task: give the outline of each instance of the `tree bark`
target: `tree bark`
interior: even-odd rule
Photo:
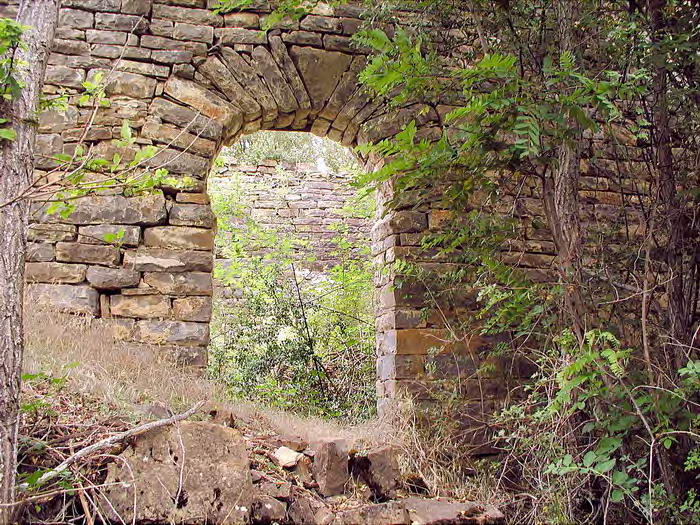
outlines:
[[[573,119],[569,119],[568,125],[572,133],[572,138],[563,142],[558,149],[557,164],[554,168],[551,182],[545,180],[544,197],[545,211],[557,250],[559,275],[564,286],[564,297],[565,307],[571,319],[573,331],[581,343],[586,329],[586,310],[583,298],[582,281],[582,238],[579,211],[579,190],[580,168],[579,126]],[[573,22],[577,13],[577,3],[571,0],[560,0],[555,6],[558,25],[560,52],[576,53]]]
[[[665,249],[668,275],[665,280],[668,303],[667,318],[671,352],[668,361],[676,370],[683,366],[683,347],[691,345],[689,329],[691,324],[689,297],[686,290],[684,258],[683,254],[686,231],[683,208],[678,197],[678,187],[674,167],[668,97],[669,83],[667,67],[667,51],[658,47],[652,53],[652,113],[654,157],[653,161],[657,179],[657,195],[656,212],[662,215],[657,223],[665,225],[667,241]],[[649,0],[648,9],[654,46],[661,46],[668,28],[664,12],[666,8],[666,0]]]
[[[15,491],[20,383],[23,352],[23,287],[29,202],[20,199],[0,209],[0,317],[0,504],[14,503]],[[24,84],[19,97],[0,106],[4,118],[8,118],[17,135],[15,141],[3,141],[0,145],[0,202],[12,201],[30,183],[33,175],[33,158],[37,124],[37,110],[50,48],[57,21],[59,0],[20,0],[17,19],[20,23],[31,28],[24,33],[25,49],[18,50],[15,57],[22,68],[17,75]],[[14,507],[0,506],[0,525],[13,523]]]

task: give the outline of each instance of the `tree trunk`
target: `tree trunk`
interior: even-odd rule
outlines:
[[[573,119],[569,119],[568,125],[572,132],[572,138],[563,142],[558,150],[558,161],[553,173],[552,182],[546,181],[544,204],[547,217],[557,250],[560,277],[564,286],[564,297],[565,307],[571,319],[573,331],[581,343],[586,329],[586,310],[583,298],[582,281],[582,239],[579,212],[579,189],[580,167],[579,126]],[[573,23],[577,14],[577,3],[571,0],[561,0],[555,5],[557,17],[559,37],[559,49],[561,53],[568,52],[575,54],[574,30]]]
[[[653,77],[652,92],[652,111],[654,159],[653,159],[658,185],[656,212],[662,215],[658,223],[665,226],[667,241],[665,248],[668,274],[665,280],[668,303],[668,326],[671,352],[665,365],[671,364],[676,370],[685,364],[682,358],[684,354],[683,348],[691,344],[689,331],[691,318],[689,314],[690,307],[685,280],[685,269],[683,253],[686,229],[683,218],[683,210],[678,198],[678,191],[673,162],[671,131],[668,97],[669,83],[667,67],[668,52],[662,48],[656,48],[651,56]],[[666,7],[666,0],[649,0],[648,7],[654,46],[661,46],[668,28],[664,11]]]
[[[20,383],[23,351],[22,307],[24,270],[29,204],[24,198],[0,208],[0,311],[0,504],[14,503],[15,491]],[[32,26],[24,34],[25,49],[16,51],[16,59],[25,65],[17,75],[24,83],[20,97],[0,106],[4,118],[8,118],[17,134],[15,141],[3,141],[0,145],[0,204],[18,197],[33,177],[33,154],[37,123],[37,109],[49,53],[57,21],[59,0],[21,0],[17,20],[25,26]],[[14,507],[0,506],[0,525],[13,523]]]

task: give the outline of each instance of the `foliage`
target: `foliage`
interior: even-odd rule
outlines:
[[[697,163],[687,153],[695,150],[699,116],[692,102],[698,98],[698,13],[689,2],[662,2],[662,17],[633,3],[624,7],[614,2],[506,2],[482,0],[467,4],[424,1],[385,2],[373,9],[378,22],[392,22],[392,6],[421,13],[413,27],[392,34],[379,29],[379,23],[355,36],[358,43],[375,50],[360,78],[374,94],[399,107],[422,103],[451,105],[438,140],[423,138],[415,121],[393,137],[361,147],[362,152],[386,157],[383,167],[360,180],[366,188],[393,181],[393,206],[430,202],[451,212],[446,229],[423,240],[424,249],[466,264],[463,269],[435,275],[403,260],[393,266],[400,284],[418,280],[430,293],[426,310],[475,293],[479,307],[450,321],[450,331],[458,341],[479,333],[500,339],[481,359],[512,357],[536,362],[537,370],[524,401],[513,401],[503,415],[500,445],[507,454],[502,475],[507,477],[532,498],[513,505],[513,522],[591,523],[676,522],[698,521],[697,495],[682,488],[698,481],[695,467],[683,472],[677,465],[694,465],[698,443],[697,420],[698,394],[695,385],[697,286],[680,289],[685,309],[675,310],[693,318],[683,339],[665,343],[676,336],[657,288],[687,272],[691,281],[697,277],[697,210],[692,197],[697,191]],[[607,140],[618,166],[632,159],[616,143],[619,136],[632,137],[631,150],[649,148],[643,159],[650,167],[645,179],[651,181],[636,202],[624,198],[619,214],[645,222],[649,249],[642,257],[638,241],[612,231],[583,231],[582,251],[574,253],[574,269],[565,267],[566,245],[560,241],[551,248],[559,256],[560,282],[541,283],[541,272],[520,268],[518,254],[531,233],[546,230],[555,241],[577,233],[566,230],[585,214],[575,195],[581,189],[578,154],[590,137]],[[664,166],[659,164],[663,119],[658,118],[659,99],[672,108],[673,182],[664,183]],[[522,194],[544,200],[544,219],[530,218],[522,229],[515,199]],[[553,192],[564,176],[573,189],[565,196],[579,219],[559,223]],[[440,44],[455,52],[448,62],[430,46],[435,37],[430,24],[455,28]],[[580,287],[589,319],[573,319],[568,302],[572,287]],[[671,259],[651,255],[669,250],[663,239],[684,234],[673,255],[686,266],[671,267]],[[440,398],[446,426],[459,414],[459,401]],[[573,173],[562,173],[562,157],[574,155]],[[571,326],[572,319],[587,327],[580,332]],[[665,74],[671,79],[666,88],[657,80]],[[594,269],[589,260],[606,261]],[[653,299],[641,299],[651,287]],[[436,186],[442,196],[434,203]]]
[[[219,222],[218,249],[228,260],[225,266],[216,267],[216,276],[227,288],[235,291],[235,299],[217,301],[212,328],[209,371],[212,377],[223,382],[233,396],[261,401],[267,404],[303,413],[356,420],[366,418],[374,412],[374,331],[372,293],[372,274],[367,246],[355,246],[344,234],[344,229],[340,225],[335,241],[340,263],[322,273],[304,270],[314,259],[303,240],[292,234],[262,226],[248,212],[244,185],[234,180],[232,185],[210,188],[213,207]],[[366,202],[347,211],[352,215],[368,213]]]
[[[219,158],[228,157],[240,165],[248,164],[256,165],[266,160],[271,160],[290,163],[312,163],[325,170],[332,172],[353,172],[357,164],[357,159],[349,150],[328,139],[317,137],[309,133],[297,132],[262,131],[242,137]]]
[[[15,50],[22,46],[22,33],[28,29],[12,19],[0,18],[0,100],[6,102],[18,97],[22,88],[21,82],[16,77],[18,67],[22,67],[17,62],[15,55]],[[0,119],[0,140],[14,140],[16,136],[16,132],[10,127],[4,125],[11,121],[3,115]]]

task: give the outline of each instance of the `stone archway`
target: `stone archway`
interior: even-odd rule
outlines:
[[[242,135],[263,129],[309,131],[349,146],[393,135],[414,118],[424,129],[439,121],[439,107],[407,107],[392,111],[366,97],[356,78],[366,59],[365,52],[352,46],[350,38],[361,24],[362,10],[352,4],[333,8],[321,5],[299,21],[269,32],[260,31],[261,20],[270,12],[266,2],[259,2],[244,12],[220,16],[206,9],[206,0],[65,0],[45,82],[47,94],[68,93],[71,106],[64,112],[49,111],[41,116],[37,178],[56,177],[57,164],[51,157],[57,153],[72,153],[80,143],[104,159],[117,154],[127,162],[135,156],[134,148],[115,145],[123,120],[128,120],[136,138],[135,145],[156,145],[158,153],[145,162],[150,168],[165,167],[173,177],[190,177],[196,182],[185,190],[165,186],[160,194],[129,198],[116,192],[77,200],[75,211],[66,218],[46,214],[43,203],[35,203],[27,277],[29,294],[62,310],[105,318],[118,336],[135,344],[163,345],[186,363],[205,363],[211,311],[211,281],[214,220],[205,193],[207,173],[220,148]],[[426,301],[393,289],[393,279],[385,274],[378,281],[378,396],[381,403],[394,395],[402,384],[412,387],[418,383],[428,350],[440,344],[443,328],[419,314]],[[418,254],[421,234],[439,223],[441,213],[428,203],[419,209],[399,209],[382,216],[373,228],[373,255],[380,266],[403,256],[432,263]],[[84,83],[100,73],[104,75],[109,106],[93,112],[77,102]],[[119,247],[106,243],[103,235],[124,232]]]

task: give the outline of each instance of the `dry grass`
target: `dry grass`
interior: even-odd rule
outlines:
[[[227,399],[224,392],[214,383],[195,371],[177,366],[156,348],[132,345],[114,340],[100,320],[69,315],[27,307],[25,327],[26,339],[25,372],[40,372],[67,377],[70,388],[99,398],[124,414],[140,418],[154,406],[178,411],[193,405],[200,400],[210,401],[231,412],[237,421],[253,431],[277,433],[281,435],[296,435],[311,441],[324,437],[343,437],[353,442],[369,445],[384,443],[394,434],[386,423],[379,420],[351,426],[315,418],[306,417],[246,402]]]
[[[110,336],[101,321],[27,308],[25,370],[67,377],[69,388],[102,401],[121,415],[137,419],[147,418],[149,411],[144,409],[155,405],[175,411],[183,410],[202,400],[212,401],[220,408],[231,412],[236,422],[248,433],[298,436],[310,442],[325,437],[343,437],[358,448],[380,445],[392,445],[398,452],[404,474],[416,474],[425,481],[433,495],[448,496],[466,500],[499,503],[493,479],[489,482],[485,469],[476,469],[481,475],[466,475],[470,470],[463,465],[466,454],[453,454],[447,451],[459,450],[460,445],[439,432],[428,433],[421,427],[409,401],[403,404],[404,409],[390,420],[375,419],[359,425],[347,425],[337,422],[308,417],[250,403],[228,399],[220,388],[206,377],[175,365],[155,349],[149,351],[116,341]]]

